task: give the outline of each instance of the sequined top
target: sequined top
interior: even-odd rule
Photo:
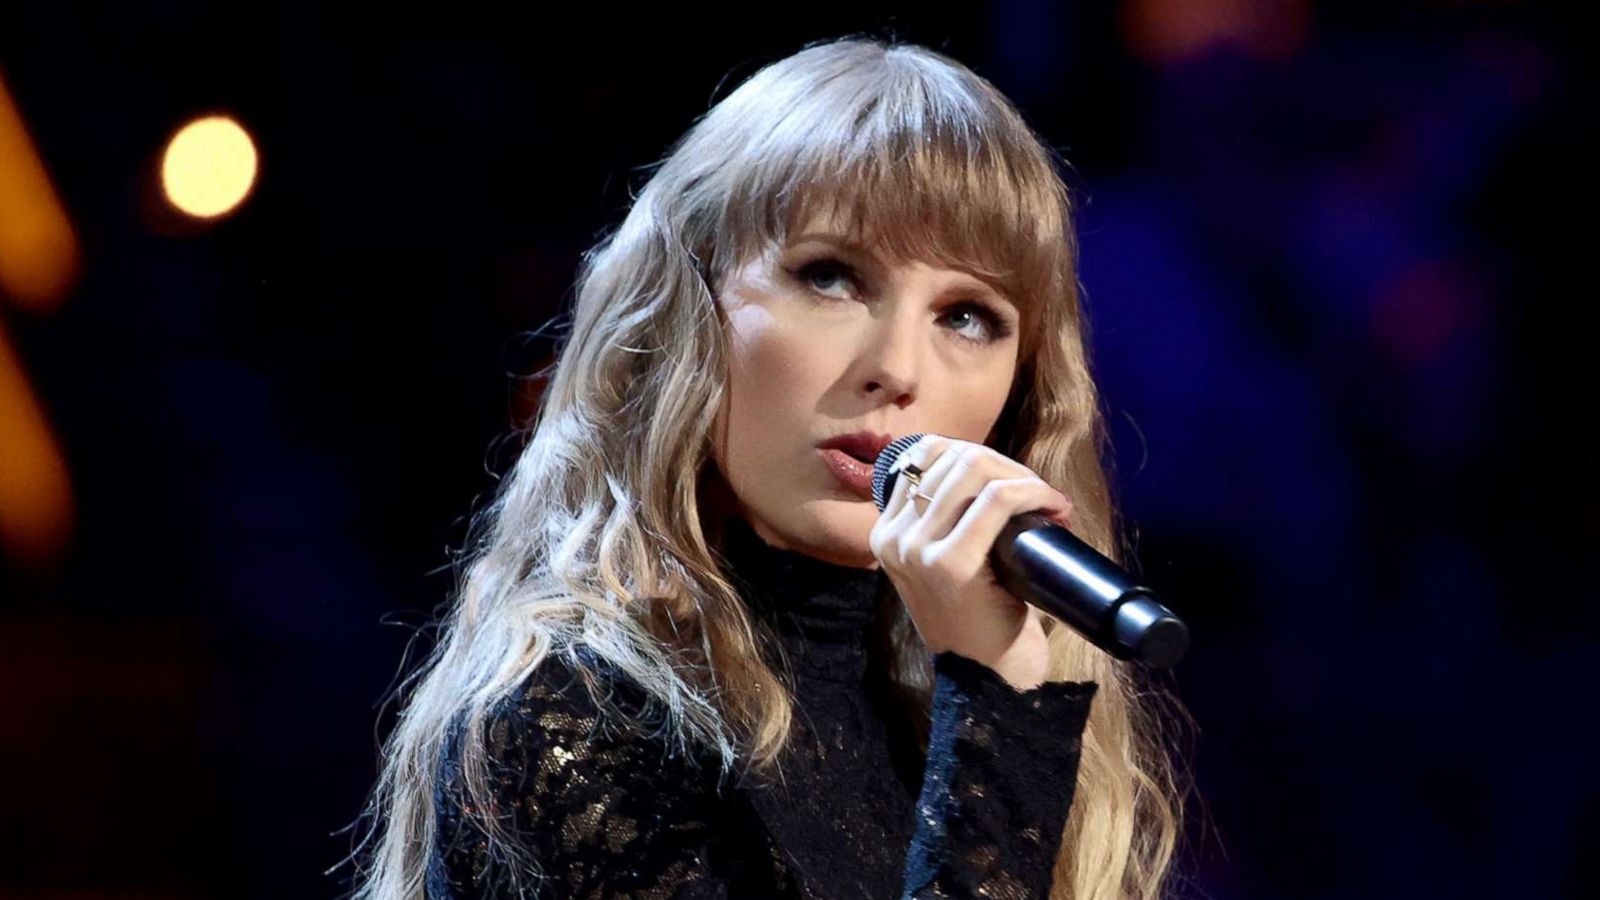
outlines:
[[[796,716],[778,777],[758,777],[745,770],[720,776],[717,762],[671,753],[666,738],[608,726],[571,664],[552,653],[519,689],[491,710],[485,734],[496,811],[543,872],[542,880],[518,882],[506,857],[462,811],[465,802],[453,733],[435,782],[436,837],[428,857],[426,890],[432,900],[502,897],[573,898],[828,898],[979,898],[1011,900],[1046,897],[1075,787],[1083,729],[1097,685],[1093,682],[1047,682],[1020,692],[983,664],[948,651],[937,654],[927,749],[875,682],[867,645],[887,576],[770,546],[735,519],[722,546],[736,584],[791,670]],[[644,710],[645,692],[596,658],[592,661],[619,705]]]

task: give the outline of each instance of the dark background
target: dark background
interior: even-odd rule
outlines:
[[[1190,623],[1196,640],[1175,681],[1199,725],[1184,897],[1597,897],[1600,806],[1590,665],[1597,644],[1596,594],[1579,569],[1598,533],[1587,371],[1593,355],[1594,86],[1582,31],[1547,4],[1505,2],[1003,2],[955,7],[792,4],[614,10],[459,3],[337,10],[318,3],[13,3],[0,10],[0,71],[80,238],[84,274],[58,309],[34,314],[0,296],[0,324],[71,473],[75,527],[59,561],[12,548],[0,557],[0,897],[334,897],[348,888],[354,831],[395,708],[380,701],[427,647],[468,521],[516,453],[535,371],[555,345],[540,328],[566,308],[580,253],[627,209],[628,191],[692,120],[758,67],[817,40],[861,31],[939,47],[996,82],[1074,166],[1093,352],[1112,418],[1117,482],[1146,578]],[[186,118],[220,110],[241,118],[263,154],[256,190],[236,214],[208,228],[174,232],[154,221],[146,203],[163,141]]]

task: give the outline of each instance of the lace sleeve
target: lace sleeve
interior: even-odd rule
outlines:
[[[758,823],[730,798],[718,798],[718,768],[666,753],[666,744],[608,724],[570,667],[550,656],[524,689],[490,715],[485,733],[495,814],[540,871],[530,881],[503,849],[492,844],[475,818],[464,814],[468,803],[454,749],[445,754],[435,789],[436,840],[429,856],[426,896],[432,900],[514,897],[646,898],[650,900],[792,896],[793,890],[781,865],[777,867]],[[621,705],[636,704],[643,693],[616,688],[612,698]]]
[[[906,896],[914,898],[986,898],[990,900],[1030,900],[1047,897],[1052,881],[1052,871],[1074,794],[1083,730],[1097,686],[1096,682],[1047,682],[1020,692],[990,668],[948,650],[934,657],[935,682],[928,756],[917,811],[917,824],[906,862]]]

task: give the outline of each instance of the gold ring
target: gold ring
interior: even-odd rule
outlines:
[[[922,469],[913,463],[909,463],[902,469],[902,474],[911,485],[910,499],[915,510],[915,500],[919,498],[931,502],[933,498],[920,491],[921,478],[924,473]],[[916,509],[919,515],[926,510]]]

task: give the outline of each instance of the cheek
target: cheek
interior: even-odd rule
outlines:
[[[998,424],[1015,378],[1015,369],[1006,368],[956,381],[950,385],[950,396],[954,401],[947,410],[947,420],[956,424],[951,432],[974,442],[984,442],[993,428]]]
[[[786,327],[763,308],[751,305],[729,312],[731,358],[728,389],[728,445],[725,449],[731,481],[774,483],[771,470],[794,466],[798,453],[809,452],[807,410],[814,409],[825,379],[819,377],[825,365],[817,347],[811,346],[802,333]]]
[[[809,338],[806,329],[784,324],[761,307],[746,307],[731,315],[732,341],[731,381],[735,390],[749,408],[770,426],[781,428],[786,422],[771,415],[789,406],[806,409],[826,366],[825,349]]]

